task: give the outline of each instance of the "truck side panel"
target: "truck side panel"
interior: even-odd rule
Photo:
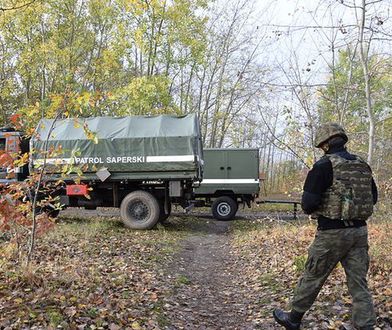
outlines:
[[[63,119],[56,121],[44,118],[37,126],[37,135],[31,141],[31,148],[36,151],[32,157],[31,170],[36,169],[45,164],[49,180],[54,179],[61,174],[62,165],[77,165],[83,172],[83,177],[89,180],[99,180],[96,173],[101,170],[107,171],[111,174],[109,180],[140,180],[173,179],[201,180],[203,158],[199,123],[196,115],[191,114],[183,117],[175,117],[167,115],[152,117],[139,116],[114,118],[106,117]],[[45,157],[45,150],[54,150],[55,154]],[[68,178],[72,180],[72,175]]]
[[[259,180],[258,176],[259,170],[259,155],[257,149],[204,149],[204,156],[205,163],[204,172],[204,177],[199,188],[195,189],[196,196],[212,196],[218,194],[223,191],[229,191],[234,194],[247,195],[253,195],[259,193]]]

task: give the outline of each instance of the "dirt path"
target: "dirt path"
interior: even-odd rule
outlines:
[[[254,329],[255,327],[247,318],[247,308],[248,304],[246,300],[247,295],[244,291],[244,286],[241,282],[241,277],[236,271],[235,259],[231,254],[229,242],[229,223],[210,220],[203,223],[193,231],[191,235],[183,241],[182,249],[167,270],[172,282],[172,293],[164,305],[164,312],[169,324],[165,329]]]
[[[243,274],[245,259],[241,259],[231,246],[232,238],[230,231],[233,222],[223,222],[214,220],[208,212],[198,212],[196,218],[194,213],[187,215],[177,213],[173,216],[180,216],[184,224],[180,230],[187,234],[180,244],[180,249],[172,258],[172,262],[164,266],[159,286],[168,291],[158,312],[162,315],[161,329],[173,330],[180,329],[209,329],[235,330],[261,329],[266,330],[281,329],[273,320],[271,316],[271,308],[279,306],[279,302],[275,305],[269,300],[275,293],[260,283],[256,283],[248,274]],[[259,212],[242,212],[238,216],[238,221],[247,221],[262,218],[287,221],[292,221],[292,215],[284,213],[274,217],[272,213],[263,215]],[[117,217],[118,210],[102,210],[93,211],[80,210],[84,217],[92,216]],[[73,215],[72,211],[66,210],[64,214]],[[169,219],[168,228],[171,228]]]

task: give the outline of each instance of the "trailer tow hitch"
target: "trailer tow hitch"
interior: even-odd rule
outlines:
[[[184,208],[184,213],[187,214],[194,208],[194,204],[193,203],[188,206]]]

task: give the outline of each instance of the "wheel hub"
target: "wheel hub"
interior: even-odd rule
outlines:
[[[227,216],[231,211],[231,207],[228,203],[224,202],[223,202],[219,204],[217,208],[217,213],[221,216]]]
[[[137,220],[141,221],[146,219],[149,215],[149,210],[148,206],[141,201],[137,201],[131,205],[129,209],[129,211],[132,217],[133,217]]]

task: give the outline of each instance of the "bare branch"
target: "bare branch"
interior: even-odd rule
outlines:
[[[299,83],[287,84],[281,84],[265,82],[261,82],[260,84],[266,86],[276,87],[293,88],[299,87],[304,88],[311,88],[324,87],[328,86],[328,83],[322,83],[308,84],[304,83],[304,84]]]
[[[343,1],[345,0],[336,0],[338,3],[344,6],[349,8],[358,9],[359,7],[355,5],[355,3],[351,5],[352,4],[348,4]]]
[[[377,122],[376,124],[378,125],[379,124],[387,121],[392,120],[392,115],[390,116],[389,116],[385,118],[378,121]]]
[[[342,25],[338,25],[334,26],[334,25],[327,26],[317,25],[284,25],[270,24],[266,24],[264,25],[260,25],[260,27],[267,27],[286,28],[295,30],[312,29],[338,29],[342,27]],[[344,27],[351,27],[355,28],[357,26],[352,24],[350,25],[344,25]]]
[[[10,7],[6,8],[4,7],[0,7],[0,11],[4,11],[2,12],[16,10],[24,8],[29,6],[35,2],[37,0],[30,0],[32,1],[23,4],[14,6],[15,7]]]
[[[277,144],[273,141],[275,140],[290,151],[297,159],[309,169],[310,168],[309,166],[299,154],[292,148],[287,144],[277,137],[277,136],[269,125],[262,112],[260,108],[259,111],[262,120],[267,129],[273,138],[273,139],[268,138],[270,142],[272,144],[280,149],[282,149],[280,146],[276,145]]]
[[[374,0],[376,1],[369,2],[365,5],[370,5],[384,1],[382,0]]]

